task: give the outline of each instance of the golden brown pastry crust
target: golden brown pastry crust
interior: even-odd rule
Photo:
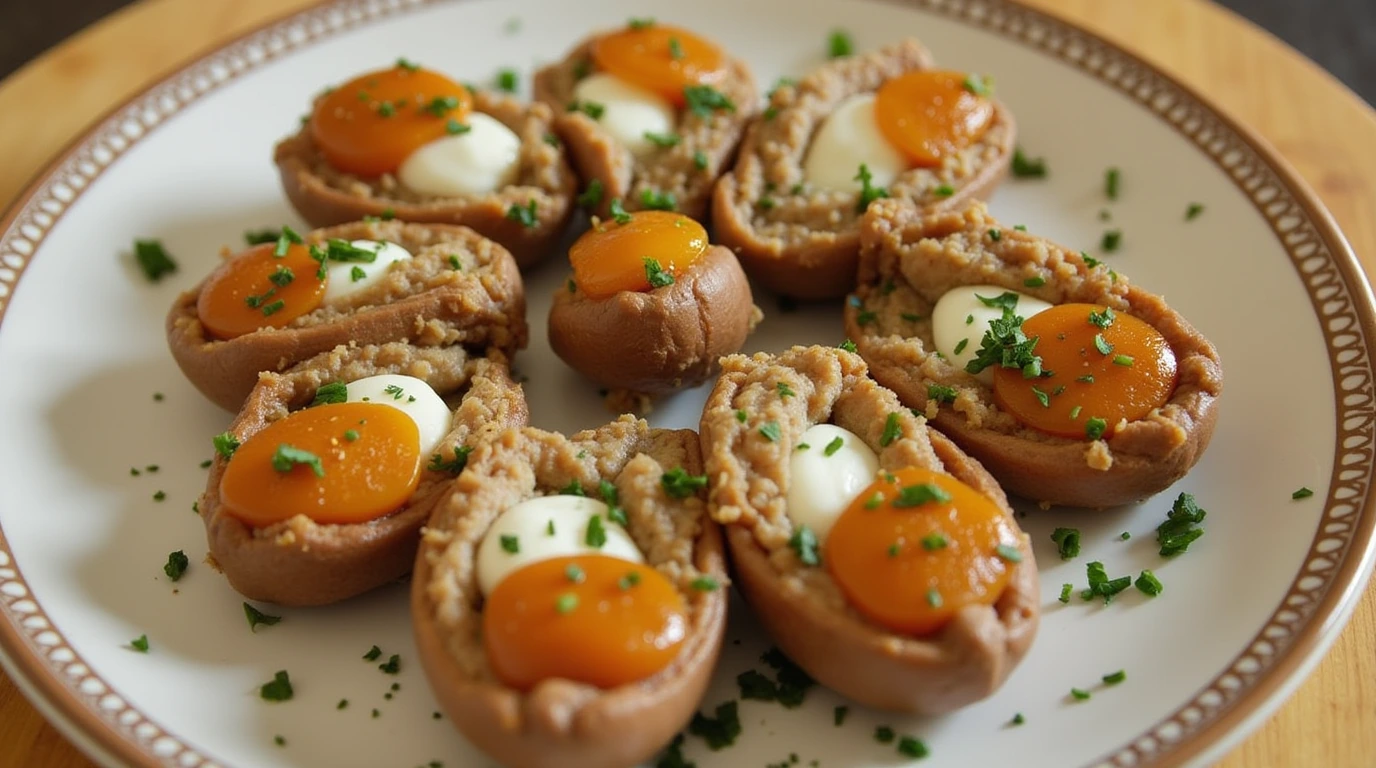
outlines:
[[[516,183],[489,194],[446,198],[422,194],[404,187],[392,173],[372,180],[345,173],[330,166],[317,148],[307,127],[278,143],[274,155],[286,196],[297,211],[312,227],[326,227],[362,219],[392,215],[405,222],[465,225],[506,247],[521,268],[532,266],[547,256],[562,235],[572,213],[578,182],[564,157],[563,148],[547,139],[553,135],[553,112],[543,104],[524,105],[512,97],[474,89],[474,109],[500,121],[521,137],[520,164]],[[507,216],[512,205],[527,206],[534,200],[536,225],[529,228]]]
[[[664,471],[680,466],[693,475],[703,472],[695,433],[652,429],[643,421],[623,417],[606,426],[567,437],[534,429],[510,430],[478,449],[427,526],[412,582],[412,617],[421,660],[441,706],[465,737],[505,765],[522,768],[600,768],[637,765],[662,747],[691,719],[710,679],[722,642],[727,601],[725,567],[720,530],[707,516],[699,496],[676,500],[664,492],[659,481]],[[547,680],[524,694],[499,684],[491,674],[481,642],[481,601],[474,568],[475,548],[493,520],[502,510],[539,494],[555,493],[573,481],[592,489],[603,479],[616,483],[629,523],[627,528],[649,562],[681,589],[689,608],[689,633],[675,661],[649,679],[607,690],[560,679]],[[688,586],[700,575],[713,576],[722,587],[706,593]]]
[[[218,490],[229,460],[217,455],[198,505],[207,533],[211,558],[236,590],[250,599],[295,606],[322,605],[352,597],[405,576],[412,566],[422,526],[437,503],[446,497],[454,476],[444,472],[424,470],[418,488],[404,507],[378,520],[355,524],[319,524],[302,515],[266,528],[252,528],[223,511]],[[273,422],[309,404],[322,384],[390,373],[409,375],[426,381],[437,393],[452,400],[463,392],[455,410],[452,430],[441,443],[440,459],[452,462],[456,446],[475,447],[504,429],[525,426],[529,416],[521,387],[511,380],[504,356],[495,351],[487,358],[472,358],[462,347],[418,348],[400,342],[373,346],[342,346],[308,360],[284,373],[264,373],[228,431],[242,443]]]
[[[829,62],[794,85],[783,84],[772,93],[769,110],[750,125],[734,169],[720,178],[713,196],[713,220],[717,239],[737,254],[753,279],[773,292],[802,299],[836,298],[845,295],[855,283],[860,246],[859,181],[851,192],[807,189],[802,167],[815,132],[841,101],[877,89],[886,81],[907,72],[933,68],[931,55],[918,41],[909,39],[872,52]],[[1016,131],[1011,113],[996,100],[993,122],[981,140],[945,160],[940,168],[916,168],[906,171],[888,189],[890,196],[911,201],[928,211],[959,208],[973,200],[986,200],[1006,175],[1013,154]],[[943,196],[936,191],[945,184],[953,193]]]
[[[264,329],[228,340],[209,338],[197,315],[197,301],[205,281],[178,297],[166,319],[167,342],[181,370],[204,395],[225,409],[237,411],[263,371],[281,371],[308,358],[347,343],[366,344],[407,341],[419,346],[462,344],[477,348],[492,347],[510,356],[527,344],[524,287],[515,263],[505,249],[468,228],[449,225],[424,225],[390,221],[354,223],[311,232],[304,237],[308,243],[323,243],[329,238],[387,240],[411,250],[413,258],[392,267],[385,281],[359,295],[323,305],[281,329]],[[462,269],[454,270],[449,256],[458,256]]]
[[[771,637],[787,655],[818,681],[869,707],[937,715],[991,695],[1003,682],[1030,647],[1039,619],[1039,583],[1030,540],[1019,531],[1018,547],[1023,555],[1001,597],[991,606],[968,606],[935,634],[925,637],[900,636],[867,620],[850,606],[825,568],[804,565],[788,543],[794,529],[786,512],[790,456],[808,426],[829,421],[856,434],[879,455],[881,468],[926,467],[951,474],[995,502],[1014,531],[1019,530],[1002,490],[979,464],[899,403],[895,395],[868,378],[864,361],[840,349],[798,346],[780,355],[731,356],[723,359],[723,373],[709,398],[701,422],[701,440],[709,479],[709,512],[726,530],[738,585]],[[885,447],[880,440],[889,414],[897,414],[901,435]],[[780,426],[780,438],[772,441],[758,436],[759,425],[771,420]],[[781,398],[776,384],[783,382],[796,394]]]
[[[645,292],[623,291],[604,299],[591,299],[580,291],[556,290],[549,318],[549,342],[558,356],[579,372],[606,387],[652,394],[666,393],[705,381],[716,369],[718,357],[738,351],[761,315],[754,305],[748,281],[735,257],[725,248],[711,245],[699,260],[678,275],[674,284]]]
[[[1103,265],[1089,268],[1081,254],[1042,238],[1002,226],[982,204],[927,216],[900,201],[881,201],[872,206],[863,224],[860,284],[845,310],[847,331],[870,366],[874,378],[896,392],[905,404],[926,413],[937,427],[988,468],[1009,492],[1040,502],[1098,508],[1134,502],[1158,492],[1185,475],[1206,449],[1217,419],[1223,374],[1216,348],[1158,296],[1141,289]],[[1163,334],[1177,358],[1178,382],[1166,405],[1142,419],[1120,426],[1109,438],[1097,441],[1064,439],[1026,428],[995,404],[991,388],[933,354],[930,320],[910,322],[903,315],[929,317],[932,304],[951,287],[982,284],[997,285],[1054,303],[1079,302],[1104,305],[1146,321]],[[953,404],[941,406],[927,397],[930,384],[954,387],[959,394]],[[1046,283],[1030,289],[1024,281],[1037,276]],[[866,312],[867,323],[859,324],[860,312]],[[996,242],[990,230],[1000,231]]]
[[[591,54],[592,41],[612,30],[603,30],[580,42],[563,60],[538,70],[533,79],[534,98],[553,109],[555,130],[565,143],[585,185],[595,179],[602,184],[601,202],[589,211],[604,218],[609,217],[611,200],[621,199],[626,211],[644,210],[642,195],[647,192],[673,194],[677,210],[694,219],[705,222],[712,187],[734,155],[749,119],[755,112],[759,94],[748,66],[739,59],[727,57],[728,75],[718,88],[734,105],[734,110],[716,110],[706,119],[685,108],[680,110],[675,132],[681,139],[675,147],[661,148],[639,162],[591,117],[569,109],[580,74],[594,73]],[[700,152],[704,167],[699,167],[694,154]]]

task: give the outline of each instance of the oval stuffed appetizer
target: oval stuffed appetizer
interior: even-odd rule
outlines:
[[[476,446],[504,428],[523,426],[529,417],[521,388],[511,380],[504,358],[496,351],[486,358],[471,357],[462,347],[418,348],[400,342],[374,346],[341,346],[281,374],[265,373],[228,431],[214,439],[217,455],[198,509],[207,528],[211,558],[237,591],[249,598],[287,605],[320,605],[342,600],[395,580],[411,570],[422,526]]]
[[[833,60],[795,84],[783,82],[771,93],[769,107],[750,127],[735,168],[717,184],[713,200],[713,221],[719,239],[739,256],[747,272],[759,283],[778,293],[806,300],[845,296],[855,281],[859,249],[859,219],[871,201],[885,196],[908,200],[929,210],[960,206],[973,199],[986,199],[1006,174],[1014,149],[1015,126],[1010,112],[992,97],[991,81],[976,74],[933,70],[929,52],[913,39],[874,52]]]
[[[184,375],[207,397],[226,409],[237,411],[263,371],[279,371],[345,343],[371,344],[407,340],[418,346],[461,344],[479,348],[491,347],[510,355],[527,344],[523,282],[508,251],[465,227],[373,221],[314,231],[303,237],[285,227],[277,242],[258,245],[227,258],[204,282],[177,298],[165,322],[169,346]]]
[[[851,352],[823,347],[795,347],[782,355],[728,356],[702,417],[701,436],[709,484],[709,513],[726,528],[737,584],[775,643],[812,677],[858,702],[882,709],[932,714],[950,711],[992,694],[1026,653],[1035,635],[1039,614],[1038,576],[1029,539],[1018,527],[1001,489],[981,466],[866,376],[865,362]]]
[[[436,696],[453,723],[472,742],[505,765],[517,768],[604,768],[634,765],[656,753],[692,716],[711,676],[722,641],[726,608],[725,571],[720,532],[704,511],[700,454],[693,431],[651,430],[645,422],[626,418],[569,438],[535,429],[511,430],[478,448],[426,527],[412,585],[412,614],[420,657]]]
[[[728,55],[714,43],[686,29],[635,18],[624,28],[600,33],[579,44],[564,60],[535,73],[534,96],[556,111],[555,127],[587,185],[578,202],[600,216],[611,216],[614,202],[628,210],[651,209],[679,211],[694,219],[705,219],[711,187],[736,149],[757,99],[753,77],[743,62]]]
[[[543,258],[561,235],[570,216],[577,183],[557,141],[552,141],[552,111],[543,104],[523,104],[512,97],[474,89],[401,58],[393,68],[363,74],[318,96],[300,131],[276,145],[275,158],[288,199],[306,221],[319,228],[372,216],[418,222],[466,225],[504,245],[523,268]]]
[[[680,213],[645,211],[632,214],[619,212],[614,218],[597,223],[569,249],[573,276],[555,295],[549,318],[549,336],[552,349],[573,368],[606,387],[657,395],[701,382],[716,370],[718,357],[738,351],[762,315],[753,304],[750,286],[735,257],[725,247],[710,245],[706,231],[699,223]]]
[[[924,216],[916,209],[893,200],[873,205],[863,226],[860,284],[845,309],[846,327],[876,377],[981,462],[1010,492],[1044,503],[1101,508],[1133,502],[1158,492],[1185,475],[1206,449],[1216,421],[1223,374],[1215,347],[1159,297],[1136,286],[1095,259],[996,222],[981,203],[959,211]]]

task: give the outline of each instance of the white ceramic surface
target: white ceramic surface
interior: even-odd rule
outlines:
[[[404,586],[389,587],[337,607],[279,611],[284,621],[250,634],[236,593],[206,564],[204,528],[189,507],[203,486],[210,441],[230,420],[182,379],[166,349],[161,323],[174,296],[209,271],[221,246],[239,247],[244,229],[300,223],[281,195],[270,152],[322,87],[403,55],[466,80],[489,81],[501,67],[517,67],[525,89],[533,67],[559,57],[587,31],[648,15],[700,30],[749,62],[762,86],[822,64],[829,30],[847,28],[861,49],[918,35],[945,67],[989,73],[1018,120],[1021,147],[1049,163],[1049,179],[1007,182],[991,203],[1002,220],[1086,249],[1147,288],[1161,293],[1219,347],[1226,374],[1221,416],[1211,449],[1187,479],[1142,505],[1101,513],[1025,510],[1042,572],[1044,611],[1038,641],[1005,687],[988,700],[944,718],[905,719],[854,707],[841,728],[831,722],[840,697],[816,688],[800,710],[742,701],[743,734],[734,747],[714,754],[689,737],[686,754],[700,766],[762,765],[796,755],[826,767],[900,764],[896,750],[871,738],[880,723],[925,740],[932,752],[923,765],[1076,765],[1125,760],[1172,762],[1231,742],[1209,724],[1234,701],[1259,714],[1292,676],[1327,647],[1365,583],[1370,522],[1362,479],[1371,467],[1370,440],[1339,445],[1339,431],[1370,424],[1370,402],[1350,399],[1372,381],[1363,330],[1371,323],[1370,295],[1336,239],[1308,216],[1267,163],[1205,108],[1123,54],[1084,36],[1002,3],[917,2],[584,0],[578,3],[472,0],[415,7],[410,3],[342,3],[276,26],[182,73],[106,125],[31,198],[0,237],[0,365],[6,373],[0,408],[0,617],[23,642],[5,647],[11,666],[69,691],[54,707],[76,722],[93,712],[149,764],[264,766],[487,765],[435,711],[412,645]],[[532,343],[518,358],[536,426],[569,432],[608,421],[595,389],[550,353],[543,328],[550,294],[563,285],[567,268],[558,254],[527,276]],[[756,295],[767,316],[747,351],[841,341],[839,302],[782,313],[772,295]],[[734,681],[768,646],[743,604],[735,603],[723,659],[703,710],[737,695]],[[1130,589],[1109,605],[1056,599],[1063,581],[1082,587],[1090,560],[1103,560],[1112,577],[1152,568],[1166,585],[1156,600]],[[1153,532],[1179,491],[1192,492],[1209,512],[1205,536],[1175,560],[1158,557]],[[181,265],[178,274],[150,286],[132,265],[128,245],[142,236],[160,238]],[[661,402],[650,420],[659,426],[696,427],[707,386]],[[289,670],[297,694],[290,703],[266,704],[256,692],[279,669]],[[1081,557],[1061,563],[1047,534],[1061,525],[1083,530]],[[386,676],[360,657],[374,644],[403,658],[400,676]],[[188,553],[191,569],[175,586],[161,572],[169,551]],[[1361,490],[1330,487],[1342,451]],[[1102,175],[1110,165],[1122,169],[1121,198],[1105,200]],[[1121,252],[1104,256],[1096,246],[1107,227],[1124,231]],[[1127,682],[1106,689],[1099,677],[1121,668]],[[152,650],[136,654],[127,642],[146,632]],[[1193,222],[1183,216],[1192,201],[1207,207]],[[1072,701],[1071,687],[1091,689],[1091,701]],[[1291,500],[1300,485],[1314,489],[1314,498]],[[78,722],[99,743],[112,738]]]

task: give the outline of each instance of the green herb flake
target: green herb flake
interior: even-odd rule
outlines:
[[[1114,229],[1106,231],[1102,236],[1101,245],[1102,250],[1109,253],[1115,252],[1121,247],[1122,234],[1121,230]]]
[[[969,338],[962,338],[955,346],[953,350],[953,355],[960,355],[967,347],[969,343]]]
[[[877,726],[874,732],[873,738],[880,743],[890,743],[895,740],[896,734],[892,727],[886,726]]]
[[[742,409],[736,409],[735,414],[736,420],[740,423],[746,423],[748,419],[748,415],[746,411]]]
[[[432,454],[430,462],[427,466],[428,471],[445,473],[455,477],[462,472],[473,449],[473,447],[454,445],[454,458],[445,460],[440,453]]]
[[[167,252],[159,240],[147,239],[149,240],[137,239],[134,243],[134,252],[135,260],[147,279],[151,282],[158,282],[165,276],[176,272],[179,266]]]
[[[399,673],[400,669],[400,654],[392,654],[386,663],[378,665],[378,669],[386,674],[395,675]]]
[[[571,102],[567,108],[567,112],[580,112],[594,120],[599,120],[603,115],[605,111],[605,106],[599,103],[585,100]]]
[[[1121,177],[1120,170],[1115,167],[1109,167],[1105,173],[1105,194],[1109,200],[1117,200],[1119,195],[1119,190]]]
[[[996,547],[995,552],[998,557],[1009,563],[1015,564],[1021,562],[1023,558],[1021,551],[1014,546],[1007,544],[1001,544]]]
[[[712,592],[720,589],[720,584],[714,577],[704,575],[695,578],[689,584],[690,588],[699,592]]]
[[[258,230],[248,230],[243,233],[243,237],[246,244],[251,246],[276,242],[279,236],[279,230],[269,228]]]
[[[882,494],[876,492],[872,497],[867,500],[864,504],[864,509],[876,509],[882,504],[884,499]]]
[[[835,726],[838,727],[842,726],[848,715],[849,710],[848,706],[842,705],[834,706],[833,715],[833,721]]]
[[[290,700],[293,696],[293,689],[288,674],[284,669],[275,673],[272,681],[264,684],[260,687],[260,696],[263,700],[279,702]]]
[[[888,189],[872,185],[872,174],[867,165],[862,163],[858,167],[858,171],[853,180],[861,182],[861,192],[856,207],[857,213],[863,213],[874,200],[889,197]]]
[[[281,616],[272,615],[264,613],[256,608],[248,602],[243,602],[243,610],[250,628],[251,632],[256,632],[256,629],[259,625],[270,626],[277,624],[282,620]]]
[[[639,584],[641,579],[639,571],[629,571],[618,580],[618,586],[622,591],[627,590]]]
[[[511,534],[504,534],[500,536],[500,545],[502,550],[510,554],[516,554],[520,552],[519,539],[517,535]]]
[[[1042,407],[1049,408],[1050,404],[1050,395],[1036,387],[1035,385],[1031,385],[1031,390]]]
[[[1136,360],[1131,356],[1123,354],[1119,354],[1114,356],[1112,361],[1114,365],[1126,367],[1132,367]]]
[[[941,184],[933,189],[933,194],[940,198],[944,198],[951,197],[955,192],[954,187],[949,184]]]
[[[1192,543],[1204,534],[1204,530],[1196,526],[1206,517],[1206,511],[1198,506],[1193,495],[1181,492],[1174,502],[1168,514],[1168,519],[1157,527],[1157,539],[1160,546],[1160,556],[1169,557],[1185,552]]]
[[[1063,583],[1058,599],[1061,603],[1066,604],[1070,603],[1070,598],[1073,591],[1073,585],[1070,583]]]
[[[377,646],[373,645],[368,652],[366,652],[361,658],[366,661],[374,661],[382,655],[381,649]]]
[[[758,429],[760,435],[770,442],[776,442],[780,439],[781,433],[781,428],[778,422],[772,420],[767,422]]]
[[[594,208],[600,204],[603,198],[604,192],[604,187],[601,179],[592,179],[582,193],[577,196],[576,201],[579,206],[590,209]]]
[[[794,531],[789,540],[789,544],[804,565],[815,566],[820,563],[818,548],[819,544],[814,532],[807,525],[799,525]]]
[[[1139,575],[1134,584],[1139,591],[1151,597],[1158,596],[1163,590],[1163,584],[1150,569],[1144,569]]]
[[[1072,688],[1070,692],[1071,696],[1076,700],[1081,701],[1088,700],[1092,697],[1089,691],[1077,688]]]
[[[179,580],[185,573],[189,565],[189,559],[185,554],[183,550],[177,550],[168,555],[166,564],[162,568],[170,581],[175,582]]]
[[[736,108],[733,102],[729,98],[713,87],[706,85],[692,85],[683,87],[683,92],[687,108],[700,118],[710,118],[713,112],[718,110],[731,112],[735,112]]]
[[[1130,576],[1126,576],[1110,579],[1102,562],[1094,561],[1087,564],[1086,569],[1088,588],[1081,591],[1081,599],[1088,601],[1097,596],[1102,597],[1105,604],[1109,604],[1114,596],[1131,586],[1132,580]]]
[[[691,475],[682,467],[675,467],[661,475],[661,486],[669,497],[677,499],[685,499],[694,495],[700,490],[706,487],[708,479],[706,475]]]
[[[843,447],[845,442],[843,438],[839,436],[837,436],[825,446],[824,451],[823,449],[824,456],[829,457],[833,455]]]
[[[832,31],[828,37],[828,56],[833,59],[852,55],[854,48],[853,40],[849,32],[845,30],[837,28]]]
[[[1044,158],[1028,158],[1018,146],[1015,150],[1011,165],[1013,175],[1018,178],[1045,178],[1048,172]]]
[[[774,681],[757,670],[752,669],[738,675],[736,679],[740,692],[740,698],[744,700],[756,700],[769,702],[776,701],[778,694],[778,687]]]
[[[948,503],[952,498],[951,494],[939,486],[933,483],[921,483],[900,488],[898,494],[892,499],[891,504],[894,508],[910,508],[929,503]]]
[[[347,385],[341,381],[335,381],[319,386],[311,403],[312,407],[324,404],[347,403]]]
[[[842,343],[838,345],[838,348],[846,352],[855,353],[857,352],[857,346],[851,339],[845,339]]]
[[[953,403],[956,399],[958,393],[954,387],[937,384],[929,384],[927,390],[927,395],[929,399],[946,404]]]
[[[606,530],[601,515],[593,515],[589,520],[584,539],[584,543],[588,546],[597,549],[601,549],[605,544],[607,539]]]
[[[348,699],[340,699],[336,706],[336,710],[343,710],[347,708],[349,704]]]
[[[693,159],[694,167],[699,170],[706,170],[708,167],[708,156],[701,150],[695,150],[693,154]]]
[[[670,133],[658,133],[647,131],[642,134],[646,140],[660,148],[671,148],[677,145],[681,142],[681,138],[678,134]]]
[[[1023,283],[1024,287],[1034,288],[1041,287],[1046,284],[1045,278],[1040,276],[1034,276],[1025,279]]]
[[[396,60],[396,66],[410,72],[415,72],[419,70],[421,65],[410,60],[404,57],[401,57]]]
[[[897,746],[897,752],[902,756],[919,759],[927,757],[930,753],[928,748],[923,741],[914,737],[904,736],[899,739]]]
[[[1081,532],[1075,528],[1056,527],[1049,538],[1056,543],[1059,555],[1062,560],[1069,560],[1079,556],[1081,548]]]
[[[518,73],[513,69],[505,68],[498,71],[496,78],[496,85],[498,89],[508,93],[513,93],[518,90],[519,82],[519,78]]]
[[[647,210],[676,211],[677,203],[676,197],[671,193],[658,191],[653,189],[644,189],[641,193],[640,198],[641,203]]]
[[[286,473],[300,465],[308,466],[316,477],[323,477],[325,473],[320,457],[308,451],[284,443],[279,445],[271,458],[272,466],[277,472]]]
[[[902,432],[899,418],[899,414],[895,412],[887,415],[880,441],[881,447],[887,447],[900,437]]]
[[[656,24],[656,19],[652,17],[637,18],[633,17],[628,20],[628,28],[635,30],[643,30],[652,27]]]
[[[1101,678],[1104,684],[1109,685],[1116,685],[1125,681],[1126,679],[1126,674],[1124,670],[1119,670],[1112,673],[1104,675]]]
[[[511,204],[506,213],[506,219],[517,222],[526,228],[533,228],[537,227],[539,223],[537,213],[537,201],[531,198],[525,206],[515,203]]]
[[[148,653],[150,646],[146,634],[144,634],[130,641],[130,646],[132,649],[141,653]]]
[[[1107,429],[1107,423],[1104,419],[1097,417],[1092,417],[1087,420],[1085,429],[1086,437],[1091,440],[1097,440],[1101,438]],[[1076,418],[1073,414],[1071,418]]]
[[[1184,217],[1187,222],[1193,220],[1203,213],[1205,209],[1205,205],[1198,203],[1190,203],[1187,208]]]
[[[738,702],[732,700],[718,705],[715,710],[715,717],[709,717],[696,712],[688,725],[688,733],[703,739],[710,750],[717,751],[734,744],[742,731],[738,713]]]
[[[584,571],[581,567],[574,563],[569,563],[565,569],[565,576],[568,581],[576,584],[581,583],[585,580],[586,576]]]
[[[1308,498],[1313,496],[1314,492],[1307,487],[1302,487],[1292,493],[1292,500],[1298,500]]]

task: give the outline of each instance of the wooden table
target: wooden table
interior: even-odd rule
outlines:
[[[1139,54],[1212,97],[1223,110],[1260,132],[1304,177],[1335,216],[1370,274],[1376,263],[1376,112],[1310,61],[1228,11],[1203,0],[1025,0],[1085,26]],[[0,211],[50,158],[109,107],[125,100],[165,71],[261,23],[309,4],[315,0],[143,0],[65,42],[0,84],[0,140]],[[1350,624],[1315,673],[1273,719],[1220,764],[1228,768],[1295,766],[1370,766],[1376,753],[1376,591],[1368,591]],[[0,674],[0,766],[86,767],[92,764],[50,727],[7,679]]]

